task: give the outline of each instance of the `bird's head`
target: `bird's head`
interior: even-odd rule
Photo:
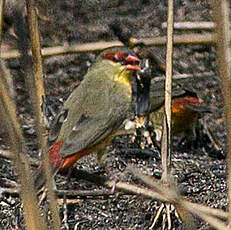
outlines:
[[[108,76],[113,78],[113,80],[129,85],[131,84],[130,82],[132,78],[133,73],[141,70],[140,65],[140,59],[133,51],[128,48],[124,47],[112,47],[114,48],[109,48],[105,50],[100,54],[96,60],[96,65],[100,65],[105,67],[104,68],[108,74]]]
[[[125,86],[128,90],[129,94],[132,94],[133,101],[135,105],[135,109],[136,115],[143,115],[147,113],[149,109],[149,93],[150,81],[149,77],[150,74],[148,70],[147,70],[149,66],[146,65],[148,60],[140,58],[135,52],[130,49],[126,47],[113,47],[104,50],[97,58],[94,64],[91,69],[91,71],[95,71],[98,75],[102,71],[104,72],[104,76]]]

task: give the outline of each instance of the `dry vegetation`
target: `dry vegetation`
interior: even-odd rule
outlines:
[[[57,190],[53,191],[52,180],[47,180],[48,200],[37,205],[37,196],[33,188],[31,165],[38,165],[37,157],[40,148],[46,152],[46,132],[40,108],[43,93],[64,99],[69,95],[69,91],[79,84],[88,65],[95,57],[94,53],[84,53],[101,50],[109,46],[122,44],[118,41],[109,41],[113,35],[103,27],[111,20],[110,11],[115,20],[120,9],[120,17],[128,21],[133,36],[141,40],[148,46],[161,46],[167,44],[164,29],[158,29],[167,18],[163,16],[167,11],[167,1],[137,1],[132,7],[123,1],[115,1],[117,4],[94,1],[89,1],[81,5],[79,1],[72,1],[54,6],[49,2],[43,1],[35,9],[34,0],[27,0],[25,6],[21,3],[15,3],[9,10],[2,0],[0,16],[0,39],[2,47],[0,69],[0,127],[4,132],[0,131],[1,150],[0,223],[1,229],[47,229],[161,229],[165,223],[153,226],[154,216],[158,209],[159,201],[174,205],[183,222],[182,224],[173,214],[172,229],[210,229],[210,226],[216,229],[230,229],[231,211],[227,204],[227,198],[231,197],[230,184],[231,154],[229,145],[227,151],[228,176],[226,176],[226,164],[220,153],[212,151],[213,158],[203,147],[199,150],[175,152],[168,148],[170,139],[166,138],[161,152],[168,160],[168,154],[171,154],[174,180],[164,178],[169,186],[162,185],[157,178],[162,174],[161,163],[155,155],[142,160],[142,156],[125,156],[121,154],[121,146],[129,147],[130,136],[116,138],[109,150],[110,156],[106,163],[106,169],[101,169],[91,156],[84,159],[78,164],[81,170],[73,169],[71,179],[59,175],[57,179]],[[176,19],[186,21],[208,20],[205,15],[210,15],[212,10],[217,27],[203,27],[199,24],[193,28],[197,32],[191,32],[190,25],[187,31],[176,31],[176,37],[174,41],[178,45],[173,55],[171,27],[168,27],[167,63],[166,68],[167,88],[171,87],[172,73],[176,75],[184,73],[196,74],[195,69],[200,73],[211,72],[216,76],[216,67],[219,72],[224,99],[227,134],[227,142],[231,143],[231,115],[230,100],[231,96],[230,79],[230,41],[229,8],[225,1],[213,0],[210,5],[206,0],[199,3],[192,1],[183,1],[175,5]],[[226,139],[220,124],[224,124],[223,103],[218,84],[220,79],[212,77],[193,83],[197,90],[201,88],[204,101],[217,107],[217,113],[208,118],[208,125],[224,148]],[[14,21],[23,22],[22,12],[26,12],[28,23],[28,31],[25,30],[31,42],[31,56],[26,47],[20,47],[20,42],[14,46],[14,39],[20,41],[19,37],[15,39],[14,34],[23,27]],[[169,132],[171,93],[169,88],[166,92],[167,124],[165,133]],[[48,159],[45,155],[46,178],[50,178]],[[168,8],[168,22],[172,23],[173,8]],[[215,65],[214,44],[217,44],[217,66]],[[185,13],[189,6],[193,6],[191,14]],[[12,97],[12,77],[14,80],[13,101]],[[93,12],[94,5],[100,11]],[[4,15],[8,24],[4,27]],[[12,39],[12,43],[8,42],[7,36]],[[101,19],[105,12],[105,22]],[[195,15],[201,11],[199,18]],[[43,72],[46,77],[43,83]],[[8,23],[9,17],[14,19]],[[72,19],[76,19],[71,27]],[[138,13],[141,8],[143,15]],[[42,58],[39,52],[42,48]],[[111,175],[116,175],[116,179]]]

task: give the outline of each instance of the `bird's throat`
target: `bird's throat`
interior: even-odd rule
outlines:
[[[119,82],[120,83],[125,85],[129,87],[130,89],[131,85],[130,81],[132,76],[132,71],[128,71],[124,69],[117,74],[115,76],[114,80]]]

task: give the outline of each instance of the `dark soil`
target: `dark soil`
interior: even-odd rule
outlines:
[[[224,122],[223,103],[215,61],[216,57],[215,47],[208,45],[180,45],[174,49],[174,73],[192,73],[213,72],[215,76],[200,80],[188,82],[198,93],[204,103],[215,109],[212,114],[206,114],[202,119],[201,123],[207,125],[217,141],[221,143],[223,151],[217,151],[206,139],[195,149],[186,149],[176,144],[179,138],[174,138],[174,151],[172,155],[172,165],[173,173],[183,193],[189,200],[225,210],[227,206],[226,167],[224,156],[226,147],[225,143],[226,137]],[[127,1],[119,0],[112,1],[82,0],[74,0],[70,1],[51,1],[38,8],[42,16],[48,17],[49,21],[40,20],[41,40],[42,47],[80,43],[103,40],[109,41],[117,39],[109,29],[108,25],[112,20],[120,18],[135,37],[142,38],[161,35],[165,35],[166,31],[161,28],[161,24],[167,20],[167,1],[158,0],[154,1],[150,0]],[[105,229],[149,229],[160,202],[129,195],[115,195],[110,196],[77,198],[68,200],[66,206],[60,204],[61,219],[67,214],[66,226],[63,222],[63,229]],[[131,144],[131,136],[115,137],[109,148],[107,159],[103,168],[97,161],[95,155],[85,157],[74,166],[90,172],[96,172],[103,175],[109,175],[114,178],[135,183],[140,182],[125,170],[127,163],[131,163],[145,173],[160,179],[161,171],[161,164],[159,155],[153,150],[153,156],[147,157],[137,154],[125,153],[126,148],[137,148],[136,144]],[[88,68],[94,60],[97,53],[85,53],[50,57],[44,59],[44,70],[46,94],[55,98],[61,98],[65,100],[75,87],[79,85]],[[17,103],[17,110],[25,137],[29,156],[38,159],[38,152],[36,134],[34,130],[30,104],[23,77],[19,72],[20,66],[18,60],[8,60],[7,64],[13,77]],[[0,200],[0,229],[25,229],[22,206],[20,198],[14,195],[1,193]],[[175,21],[211,21],[211,10],[208,0],[199,1],[187,0],[175,2]],[[58,175],[56,179],[57,189],[80,190],[88,190],[101,189],[97,186],[90,183]],[[12,166],[11,161],[1,158],[0,171],[1,187],[12,187],[16,178],[15,172]],[[10,29],[14,22],[8,15],[3,38],[3,49],[15,48],[14,39]],[[8,149],[4,133],[1,132],[0,141],[1,149]],[[173,212],[173,229],[182,229],[182,224],[178,221]],[[164,57],[165,47],[158,47],[153,51]],[[205,223],[198,221],[198,229],[210,229]],[[176,33],[190,33],[187,31],[176,31]],[[154,229],[161,229],[161,224]],[[200,131],[203,132],[203,125]],[[194,31],[200,33],[204,31]]]

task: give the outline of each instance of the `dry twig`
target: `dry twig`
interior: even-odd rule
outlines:
[[[2,39],[2,35],[3,21],[4,12],[5,4],[5,0],[1,0],[0,5],[0,46],[1,48]]]
[[[194,73],[192,74],[177,74],[172,76],[173,80],[189,79],[203,78],[201,79],[203,79],[207,77],[212,77],[214,76],[214,72],[211,71],[211,72]],[[165,80],[165,76],[159,76],[161,77],[156,77],[152,79],[152,81],[157,82],[163,80]]]
[[[216,23],[207,21],[205,22],[201,21],[195,22],[185,21],[183,22],[175,22],[174,25],[174,29],[183,30],[211,30],[215,29],[215,24]],[[162,27],[163,29],[167,28],[167,22],[163,22],[165,23],[162,23]]]
[[[36,120],[36,128],[38,132],[39,142],[43,152],[47,152],[46,142],[44,138],[46,131],[45,127],[43,123],[43,117],[41,109],[42,97],[44,94],[43,77],[43,73],[42,62],[40,45],[39,32],[37,17],[34,0],[28,0],[26,1],[28,20],[32,52],[34,71],[34,75],[31,70],[30,72],[30,68],[27,63],[27,78],[26,78],[29,88],[30,95]],[[44,159],[43,163],[45,170],[46,182],[48,190],[49,205],[51,210],[52,218],[51,224],[52,224],[54,229],[59,230],[61,226],[61,223],[59,215],[58,207],[53,189],[52,180],[49,179],[52,178],[52,172],[49,161],[49,158],[47,154],[42,154]],[[25,57],[29,54],[25,53]]]
[[[7,75],[9,75],[9,73],[4,65],[4,64],[1,60],[0,67],[0,108],[1,112],[0,113],[6,123],[8,134],[9,132],[9,137],[13,154],[14,152],[14,164],[15,164],[19,180],[21,184],[21,194],[25,212],[25,222],[28,229],[47,229],[44,220],[40,217],[40,213],[37,206],[36,198],[31,174],[28,159],[26,155],[26,149],[24,144],[24,140],[21,133],[18,121],[17,122],[15,105],[10,95],[8,86],[6,78],[11,76],[4,77]]]
[[[163,136],[161,146],[162,166],[163,168],[162,179],[164,183],[168,183],[169,170],[170,166],[171,158],[171,104],[172,82],[172,67],[173,45],[173,33],[174,11],[174,2],[173,0],[169,0],[168,3],[168,17],[167,38],[167,45],[166,50],[167,48],[166,57],[166,70],[165,91],[165,114],[163,124],[164,124],[163,131]]]
[[[230,60],[231,57],[229,44],[230,40],[229,10],[228,1],[218,0],[213,0],[212,2],[214,18],[217,25],[216,29],[217,33],[217,60],[218,64],[219,72],[222,82],[221,82],[223,90],[223,94],[225,106],[225,113],[228,136],[227,138],[228,148],[227,158],[228,166],[228,171],[229,175],[228,180],[228,188],[229,210],[229,224],[231,224],[231,202],[230,204],[231,198],[231,143],[231,105],[230,101],[231,95],[231,89]]]
[[[44,48],[41,51],[43,57],[47,57],[51,56],[60,55],[72,54],[86,52],[91,52],[98,51],[114,46],[120,46],[124,45],[121,42],[117,41],[112,41],[108,42],[102,41],[98,41],[100,42],[93,42],[73,45],[71,46],[60,46]],[[188,44],[192,45],[196,45],[201,44],[208,45],[215,44],[215,37],[214,33],[210,33],[198,34],[193,34],[174,35],[174,45]],[[141,39],[134,39],[135,43],[139,43],[143,42],[145,45],[150,46],[161,46],[166,45],[166,36],[160,37],[159,35],[158,37],[154,37]],[[2,52],[2,58],[5,59],[19,58],[20,54],[18,50],[10,50],[12,51]]]
[[[11,160],[13,160],[14,156],[14,154],[9,150],[4,150],[0,149],[0,157],[3,158]],[[36,159],[30,157],[29,155],[28,158],[31,166],[33,166],[38,167],[39,165],[38,159],[37,161]]]
[[[59,197],[67,196],[67,197],[76,199],[76,197],[83,198],[85,199],[93,196],[94,197],[103,196],[110,197],[111,193],[111,188],[115,186],[115,189],[120,191],[123,193],[120,195],[140,195],[148,198],[155,199],[166,202],[170,202],[178,207],[182,207],[187,210],[193,213],[203,219],[209,223],[211,222],[211,225],[216,227],[218,222],[222,226],[226,226],[218,219],[227,219],[229,214],[221,210],[208,207],[203,205],[190,202],[182,198],[172,187],[168,187],[161,185],[155,181],[149,176],[145,175],[138,170],[133,168],[134,167],[129,166],[130,171],[148,185],[152,188],[150,189],[134,185],[123,182],[117,182],[113,181],[101,176],[84,171],[74,169],[71,176],[75,175],[77,180],[86,180],[94,183],[100,186],[106,187],[110,189],[108,192],[103,190],[89,191],[75,191],[57,190],[56,192]],[[8,193],[15,196],[20,191],[17,189],[1,188],[0,191],[3,193]],[[209,221],[212,217],[216,217],[215,222],[214,224],[214,220]]]

